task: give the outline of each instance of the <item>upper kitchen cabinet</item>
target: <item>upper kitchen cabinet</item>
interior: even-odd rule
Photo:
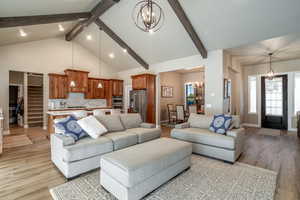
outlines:
[[[68,96],[67,77],[66,75],[54,74],[49,74],[49,99],[66,99]]]
[[[112,96],[123,96],[123,80],[119,80],[113,79],[111,80],[112,88]]]
[[[132,76],[132,88],[135,90],[139,90],[146,89],[147,87],[147,75],[143,74],[139,75]]]
[[[65,70],[65,72],[67,76],[67,82],[68,90],[69,92],[80,93],[86,93],[88,90],[88,73],[90,72],[85,71],[69,69]]]
[[[105,88],[106,82],[107,80],[100,79],[94,78],[89,78],[88,81],[88,89],[86,93],[85,92],[85,97],[88,99],[102,99],[106,98],[106,86]],[[101,86],[103,87],[98,87]]]

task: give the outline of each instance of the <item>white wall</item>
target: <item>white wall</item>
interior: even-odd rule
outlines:
[[[200,82],[198,83],[203,82],[204,84],[205,78],[205,74],[204,69],[203,71],[199,71],[184,73],[182,75],[182,79],[184,85],[184,83],[193,82]]]
[[[205,98],[206,106],[206,110],[208,114],[217,113],[223,113],[223,50],[217,50],[208,52],[208,58],[204,59],[199,55],[192,56],[173,60],[168,61],[151,65],[148,71],[142,68],[137,68],[119,72],[118,74],[119,78],[125,80],[125,85],[131,85],[131,76],[136,74],[147,73],[153,73],[158,75],[156,83],[157,83],[156,102],[156,114],[157,124],[159,124],[160,110],[160,101],[159,103],[160,95],[160,80],[159,73],[164,72],[172,71],[191,68],[199,66],[205,66],[205,91],[206,95]],[[208,107],[208,103],[210,106]]]
[[[72,67],[72,43],[64,41],[64,38],[53,38],[49,39],[6,46],[0,46],[0,86],[1,84],[0,92],[0,107],[2,107],[5,115],[5,119],[8,119],[8,113],[9,73],[10,70],[27,72],[36,72],[45,74],[44,87],[45,97],[47,97],[44,103],[47,108],[48,90],[48,73],[63,73],[64,69]],[[96,57],[87,50],[74,42],[74,67],[76,68],[90,71],[90,76],[99,76],[99,59]],[[116,70],[102,62],[101,67],[101,77],[108,78],[117,78],[117,72]],[[5,123],[5,128],[8,129],[8,120]]]
[[[260,83],[260,77],[267,74],[269,68],[268,64],[262,64],[258,65],[245,66],[243,67],[243,71],[244,99],[245,104],[244,105],[245,114],[244,115],[244,123],[260,125],[260,102],[261,104],[260,98],[261,94]],[[293,80],[293,72],[300,71],[300,59],[296,59],[298,60],[293,60],[277,62],[273,63],[272,67],[275,73],[283,74],[287,74],[288,76],[288,122],[289,122],[288,126],[291,131],[295,126],[294,121],[295,119],[293,111],[294,110],[293,101],[294,97]],[[254,114],[249,114],[248,111],[248,76],[258,76],[258,80],[257,95],[258,95],[257,102],[257,107],[258,113]]]
[[[160,100],[160,108],[161,106],[160,113],[161,111],[160,119],[161,121],[165,121],[168,120],[167,104],[171,104],[178,105],[184,104],[184,83],[182,82],[183,74],[176,72],[166,72],[164,73],[160,73],[160,82],[161,86],[169,86],[173,87],[173,97],[161,97]]]

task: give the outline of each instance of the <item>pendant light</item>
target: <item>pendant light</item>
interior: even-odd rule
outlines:
[[[74,43],[72,40],[72,68],[74,68]],[[76,84],[74,80],[71,80],[70,83],[70,87],[76,87]]]
[[[164,22],[164,13],[162,9],[157,3],[152,0],[142,0],[137,3],[134,8],[132,14],[132,18],[136,26],[141,30],[145,32],[152,33],[158,31],[162,26]]]
[[[98,51],[99,55],[98,57],[99,65],[99,77],[101,77],[101,29],[99,29],[98,39],[99,47]],[[98,90],[99,89],[103,88],[102,82],[99,82],[97,86]]]
[[[272,68],[272,59],[273,53],[269,53],[268,56],[269,54],[269,72],[267,74],[267,79],[272,80],[273,80],[274,76],[274,72]]]

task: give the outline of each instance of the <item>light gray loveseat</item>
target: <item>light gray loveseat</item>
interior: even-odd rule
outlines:
[[[61,134],[51,134],[51,157],[52,161],[64,175],[67,178],[71,178],[100,167],[100,159],[102,155],[134,145],[156,139],[161,137],[161,131],[159,128],[155,128],[155,124],[142,123],[142,120],[139,114],[122,114],[120,115],[103,115],[95,116],[107,129],[109,132],[97,139],[94,139],[88,136],[75,142],[73,138],[65,136]]]
[[[234,163],[243,151],[244,141],[244,128],[240,128],[240,121],[239,116],[233,116],[232,126],[229,131],[227,131],[226,135],[223,135],[212,132],[209,129],[213,116],[200,115],[196,114],[191,114],[189,118],[187,123],[179,124],[171,131],[171,137],[177,139],[193,143],[193,153],[207,156],[223,160],[229,162]]]

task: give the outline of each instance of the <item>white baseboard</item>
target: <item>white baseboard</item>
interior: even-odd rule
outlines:
[[[261,127],[257,124],[245,123],[243,123],[242,126],[248,127],[252,127],[259,128]]]
[[[297,132],[297,129],[295,128],[292,128],[288,129],[288,131]]]

